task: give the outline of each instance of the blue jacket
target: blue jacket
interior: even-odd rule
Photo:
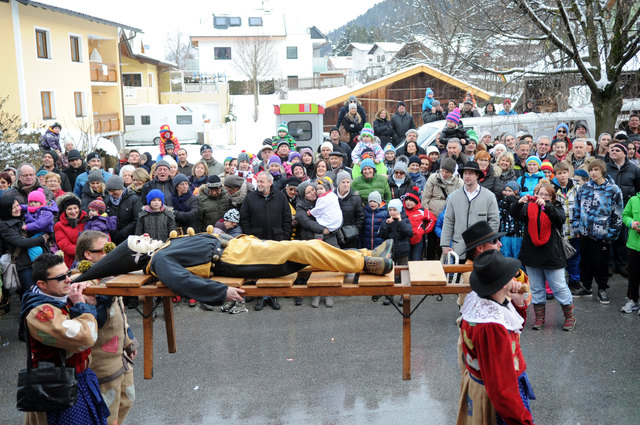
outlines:
[[[379,245],[384,241],[378,234],[382,222],[388,218],[388,212],[386,203],[384,203],[377,209],[373,211],[368,204],[364,206],[364,210],[365,218],[362,230],[360,234],[360,244],[361,248],[373,249]]]
[[[612,241],[617,239],[622,227],[623,196],[620,188],[616,185],[611,177],[605,175],[605,180],[602,185],[598,185],[592,180],[583,184],[577,194],[575,207],[573,211],[572,226],[574,231],[584,237],[589,237],[596,240]]]
[[[73,191],[76,196],[81,197],[82,195],[82,190],[84,186],[88,180],[88,175],[89,171],[85,171],[85,172],[77,176],[74,187]],[[109,173],[101,169],[103,177],[104,183],[106,184],[108,180],[112,175]]]
[[[432,106],[432,100],[434,99],[429,97],[429,94],[433,94],[433,92],[431,88],[427,88],[425,94],[425,98],[422,105],[422,111],[424,111],[428,109],[431,110]]]
[[[525,171],[524,175],[517,179],[521,187],[521,191],[520,196],[529,195],[533,195],[534,189],[541,179],[545,178],[543,171],[539,171],[533,174],[526,172]]]

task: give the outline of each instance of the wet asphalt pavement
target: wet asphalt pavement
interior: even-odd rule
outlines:
[[[153,380],[142,379],[142,352],[136,362],[136,400],[125,424],[455,424],[459,394],[460,372],[456,362],[457,316],[456,297],[448,295],[441,302],[430,296],[412,316],[412,381],[402,381],[402,319],[394,307],[371,302],[370,297],[336,298],[335,308],[311,308],[307,297],[303,306],[295,307],[292,299],[280,299],[282,310],[274,312],[269,306],[259,313],[252,310],[255,301],[249,304],[249,313],[234,315],[206,311],[181,304],[175,308],[178,353],[168,354],[161,307],[155,326],[155,364]],[[537,398],[531,405],[536,424],[640,424],[640,316],[620,313],[626,292],[626,280],[616,275],[610,282],[611,305],[602,305],[590,297],[575,298],[577,326],[574,332],[562,332],[562,311],[554,299],[547,303],[547,325],[542,331],[532,331],[528,322],[522,337],[522,345],[529,375]],[[15,389],[18,370],[25,366],[25,347],[16,337],[17,303],[15,298],[11,313],[0,318],[0,424],[21,424],[24,415],[15,409]],[[142,321],[138,314],[129,309],[129,320],[138,338],[142,339]],[[420,297],[412,297],[414,307]]]

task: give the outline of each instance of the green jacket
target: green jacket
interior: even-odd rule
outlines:
[[[622,216],[624,225],[629,228],[628,237],[626,245],[629,248],[640,252],[640,233],[637,232],[631,229],[633,221],[640,221],[640,192],[634,196],[630,198],[625,207]]]
[[[367,204],[369,194],[374,191],[378,191],[385,202],[388,203],[391,199],[391,193],[389,185],[386,178],[382,175],[376,173],[370,180],[361,175],[354,179],[351,186],[352,190],[357,191],[362,199],[363,204]]]

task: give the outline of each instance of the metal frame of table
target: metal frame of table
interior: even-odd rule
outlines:
[[[258,287],[254,285],[246,284],[241,286],[245,297],[261,297],[265,296],[282,297],[343,296],[393,296],[398,295],[403,297],[402,311],[397,305],[393,304],[403,318],[403,380],[411,380],[411,316],[429,295],[440,296],[447,294],[461,294],[470,292],[470,286],[461,284],[416,286],[411,286],[407,266],[395,266],[395,276],[400,275],[400,283],[392,286],[361,286],[354,284],[344,284],[340,286],[319,286],[309,287],[305,285],[295,285],[288,287]],[[152,379],[154,358],[153,347],[153,336],[154,310],[159,306],[160,302],[154,302],[154,297],[162,297],[169,354],[177,352],[172,297],[178,295],[169,288],[161,284],[156,283],[137,287],[108,287],[104,284],[91,286],[84,290],[86,295],[137,296],[145,296],[142,313],[143,321],[144,365],[144,379]],[[445,273],[461,273],[471,271],[473,265],[443,265]],[[416,304],[415,308],[411,308],[411,295],[423,295],[422,299]]]

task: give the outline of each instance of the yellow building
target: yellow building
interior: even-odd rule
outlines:
[[[23,122],[31,126],[48,125],[54,122],[62,123],[63,129],[76,129],[82,132],[107,137],[120,135],[123,131],[123,99],[120,72],[120,30],[129,34],[140,33],[140,29],[61,8],[31,1],[0,0],[0,54],[4,61],[0,83],[0,96],[8,98],[5,108],[6,112],[19,115]]]

